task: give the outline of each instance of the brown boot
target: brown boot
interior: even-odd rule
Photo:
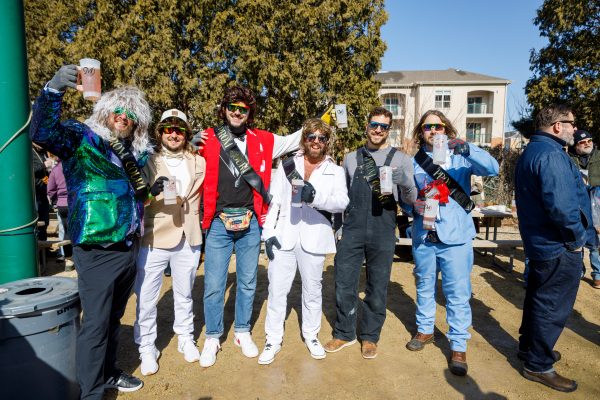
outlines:
[[[412,351],[419,351],[423,349],[425,345],[434,342],[434,334],[425,334],[420,332],[416,332],[418,333],[407,343],[406,348]]]
[[[361,349],[362,357],[366,359],[372,359],[376,357],[377,355],[377,345],[376,343],[365,340],[362,343]]]
[[[449,368],[452,374],[459,376],[465,376],[467,373],[468,367],[466,359],[466,352],[452,351],[451,360],[450,358]]]
[[[523,369],[523,375],[526,379],[537,382],[541,383],[555,390],[565,392],[571,392],[577,390],[577,385],[576,381],[567,378],[560,375],[554,371],[544,373],[540,372],[533,372]]]
[[[332,353],[341,350],[342,348],[350,346],[356,343],[356,339],[350,341],[346,341],[341,339],[335,338],[333,338],[323,346],[326,352]]]

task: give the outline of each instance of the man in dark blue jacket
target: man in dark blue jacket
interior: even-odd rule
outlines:
[[[515,173],[516,197],[519,226],[530,268],[519,341],[519,357],[524,361],[523,376],[530,380],[539,382],[556,390],[567,392],[575,391],[578,384],[573,380],[563,377],[554,371],[553,364],[560,359],[560,354],[553,349],[573,308],[576,297],[583,264],[582,249],[593,233],[590,199],[580,173],[565,151],[565,146],[572,145],[575,121],[571,109],[563,104],[542,109],[536,117],[536,131],[518,162]]]

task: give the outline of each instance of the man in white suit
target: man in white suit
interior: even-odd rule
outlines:
[[[325,359],[325,352],[318,338],[321,324],[322,308],[322,275],[325,255],[336,251],[335,241],[331,225],[331,213],[343,212],[349,201],[343,168],[337,166],[328,153],[332,143],[332,128],[320,119],[309,119],[304,125],[302,135],[301,150],[296,156],[283,162],[273,180],[270,191],[273,197],[266,218],[263,230],[266,252],[270,260],[268,269],[269,285],[269,293],[265,326],[266,336],[266,343],[257,363],[265,365],[270,364],[280,350],[283,337],[288,295],[298,266],[302,280],[302,334],[312,357],[316,359]],[[301,206],[292,206],[292,179],[304,180],[301,194],[302,201]]]

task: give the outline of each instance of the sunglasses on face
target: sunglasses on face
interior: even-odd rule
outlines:
[[[565,124],[569,124],[573,127],[575,127],[575,121],[569,120],[558,120],[560,121],[556,121],[552,124],[560,123]]]
[[[585,139],[583,140],[582,140],[578,142],[577,141],[577,145],[583,145],[592,144],[592,140],[590,139]]]
[[[229,103],[228,105],[227,103],[227,110],[231,112],[233,112],[237,111],[241,114],[244,115],[248,113],[249,111],[249,107],[240,105],[238,104]]]
[[[389,130],[390,126],[391,125],[387,124],[371,121],[368,125],[370,129],[376,130],[379,126],[382,130],[382,131],[386,131]]]
[[[444,130],[446,125],[443,123],[436,123],[432,124],[423,124],[422,127],[424,131],[440,131]]]
[[[327,143],[328,142],[328,138],[327,137],[323,135],[310,134],[306,137],[306,141],[311,143],[317,141],[323,144]]]
[[[186,129],[182,127],[174,126],[164,126],[162,130],[162,134],[166,134],[169,135],[173,133],[174,133],[180,136],[184,136],[186,133]]]
[[[116,116],[125,115],[127,119],[136,122],[138,122],[138,118],[136,114],[133,112],[123,107],[116,107],[113,111],[113,112]]]

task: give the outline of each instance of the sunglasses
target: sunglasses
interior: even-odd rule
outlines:
[[[186,134],[186,130],[184,127],[174,126],[164,126],[162,130],[162,134],[164,134],[171,135],[169,134],[175,133],[180,136],[184,136]]]
[[[578,142],[577,141],[577,145],[582,145],[591,144],[592,142],[592,140],[590,139],[586,139],[582,140]]]
[[[436,123],[432,124],[422,124],[422,127],[424,131],[441,131],[445,129],[446,125],[443,123]]]
[[[565,124],[567,123],[571,125],[573,128],[575,125],[575,121],[567,120],[558,120],[560,121],[556,121],[551,124],[561,123]]]
[[[306,137],[306,141],[311,142],[311,143],[317,141],[323,144],[327,143],[328,142],[328,138],[327,137],[323,135],[310,134]]]
[[[117,107],[112,111],[115,115],[119,116],[124,114],[128,120],[135,121],[133,122],[138,122],[138,119],[137,115],[133,112],[123,107]]]
[[[386,131],[389,130],[390,126],[389,124],[380,123],[372,121],[368,123],[368,125],[370,129],[376,130],[379,126],[382,130],[382,131]]]
[[[249,111],[249,107],[237,104],[230,103],[226,105],[228,111],[232,112],[239,111],[240,114],[244,115],[248,113]]]

